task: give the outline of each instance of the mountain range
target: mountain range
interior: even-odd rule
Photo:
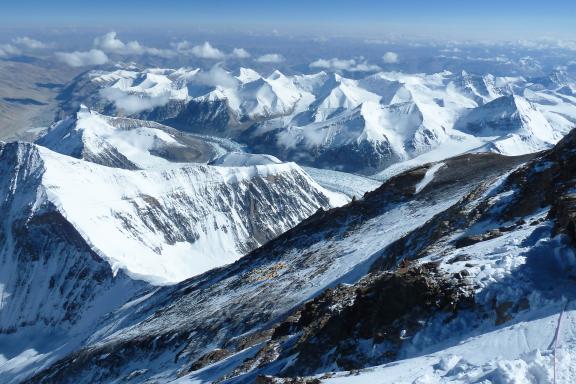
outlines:
[[[530,153],[551,147],[573,127],[576,120],[576,99],[573,94],[576,84],[566,73],[559,71],[542,78],[499,77],[466,73],[408,74],[393,72],[381,72],[358,79],[349,79],[335,73],[322,72],[305,75],[285,75],[277,70],[266,77],[246,67],[231,73],[217,66],[205,72],[199,69],[139,69],[130,67],[111,71],[90,71],[76,78],[61,94],[63,114],[83,103],[100,112],[152,120],[186,131],[230,138],[246,145],[250,152],[269,153],[285,161],[296,161],[304,165],[371,175],[382,171],[389,166],[423,157],[422,162],[442,159],[440,152],[454,155],[472,151],[485,151],[511,155]]]
[[[370,383],[496,383],[569,382],[576,374],[576,292],[573,279],[576,275],[576,212],[574,176],[576,161],[576,82],[561,70],[537,79],[460,73],[414,74],[382,72],[353,80],[331,72],[285,75],[276,70],[266,77],[250,69],[142,69],[128,67],[84,72],[61,90],[56,122],[39,132],[34,142],[0,142],[0,321],[0,382],[7,383]]]

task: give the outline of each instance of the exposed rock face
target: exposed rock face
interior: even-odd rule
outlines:
[[[310,375],[322,371],[322,367],[338,367],[345,370],[352,370],[393,361],[403,341],[412,337],[430,317],[442,310],[453,316],[458,309],[470,308],[474,302],[472,290],[462,278],[456,279],[438,272],[434,263],[418,266],[404,266],[393,272],[383,272],[369,275],[353,286],[344,286],[327,290],[317,298],[307,303],[275,329],[271,343],[275,343],[279,359],[293,357],[294,363],[281,371],[279,375],[288,377]]]
[[[179,128],[186,131],[221,136],[225,136],[229,134],[231,128],[239,124],[239,122],[236,122],[226,103],[220,100],[216,100],[207,102],[192,100],[173,117],[169,119],[157,120],[158,121],[164,121],[168,124]]]
[[[571,241],[576,243],[576,196],[572,193],[568,193],[560,196],[556,199],[552,215],[553,214],[556,221],[556,227],[555,229],[557,233],[565,233],[571,240]]]

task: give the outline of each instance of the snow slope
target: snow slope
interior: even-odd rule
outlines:
[[[209,164],[213,165],[235,167],[242,167],[260,165],[275,164],[279,164],[282,162],[273,156],[262,154],[252,154],[241,152],[230,152],[211,161]]]
[[[559,254],[574,255],[573,248],[560,239],[546,239],[552,227],[548,221],[541,225],[527,225],[503,236],[442,255],[442,260],[449,260],[462,255],[467,255],[466,261],[442,265],[449,273],[456,273],[464,269],[470,272],[470,281],[478,287],[477,304],[488,307],[500,303],[526,303],[526,307],[515,313],[504,323],[494,325],[494,316],[479,326],[475,317],[465,317],[451,326],[443,325],[440,319],[427,325],[425,330],[410,339],[402,352],[402,359],[394,363],[371,368],[361,372],[336,374],[334,378],[321,381],[328,383],[368,383],[385,377],[384,383],[469,383],[486,381],[494,383],[570,383],[575,374],[574,363],[576,350],[574,286],[564,272],[566,267],[554,257]],[[441,259],[437,254],[432,254],[422,261]],[[543,212],[534,216],[531,220],[545,219]]]
[[[382,184],[380,181],[370,178],[352,174],[330,170],[308,167],[302,167],[318,184],[327,189],[336,192],[342,193],[350,197],[360,198],[366,193],[375,190]]]

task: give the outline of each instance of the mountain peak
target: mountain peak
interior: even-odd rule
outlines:
[[[281,72],[277,69],[275,70],[270,75],[269,77],[268,75],[268,79],[272,80],[276,80],[281,78],[285,78],[286,76]]]
[[[248,68],[241,67],[238,69],[238,73],[236,77],[237,78],[243,83],[246,83],[254,81],[261,78],[261,75],[256,71],[252,69]]]

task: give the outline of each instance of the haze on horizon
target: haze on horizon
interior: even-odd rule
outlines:
[[[8,1],[1,6],[0,23],[5,29],[64,28],[87,28],[194,30],[217,32],[243,31],[248,33],[261,32],[270,32],[286,34],[305,34],[374,37],[388,35],[416,37],[460,39],[502,40],[554,38],[563,39],[576,39],[576,29],[572,21],[576,13],[576,2],[568,0],[551,0],[543,7],[542,2],[533,0],[523,1],[516,0],[502,1],[491,0],[468,2],[449,0],[438,2],[422,0],[409,0],[401,2],[369,0],[352,2],[336,0],[278,2],[258,0],[243,2],[227,0],[215,0],[208,2],[185,2],[177,0],[166,0],[159,2],[148,0],[132,0],[122,1],[102,0],[97,3],[91,3],[68,0],[48,2],[39,0]]]

